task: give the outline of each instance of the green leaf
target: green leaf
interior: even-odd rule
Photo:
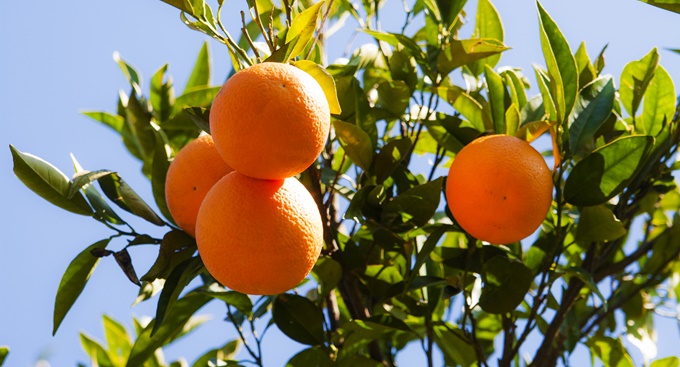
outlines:
[[[392,174],[397,167],[406,157],[412,146],[412,141],[407,138],[393,140],[384,145],[376,156],[374,161],[375,165],[374,167],[376,178],[376,183],[381,184]]]
[[[512,100],[517,106],[521,111],[528,101],[527,97],[526,92],[528,85],[522,80],[527,78],[518,71],[514,69],[509,69],[501,72],[501,75],[504,79],[505,84],[510,87],[511,91],[511,96]]]
[[[237,292],[233,291],[214,291],[203,291],[199,293],[222,301],[229,305],[234,307],[244,315],[249,317],[253,314],[252,310],[253,306],[252,302],[248,296],[242,293]]]
[[[654,143],[654,138],[649,136],[638,136],[620,138],[596,150],[576,164],[565,183],[564,196],[569,203],[580,206],[590,206],[604,203],[621,192],[632,179],[640,166],[644,162],[649,148]]]
[[[443,176],[437,179],[415,187],[404,192],[395,197],[384,205],[381,219],[382,223],[396,231],[401,231],[415,227],[420,227],[426,224],[431,219],[439,205],[442,190],[443,180]]]
[[[504,30],[499,13],[490,0],[478,0],[475,27],[473,37],[478,37],[484,39],[493,39],[503,43],[504,39]],[[498,64],[501,54],[497,54],[468,64],[469,69],[475,76],[479,76],[483,71],[486,66],[493,68]]]
[[[578,154],[588,143],[592,142],[594,137],[597,132],[607,120],[612,112],[616,91],[614,86],[613,79],[610,75],[606,75],[595,80],[583,88],[580,92],[570,120],[569,135],[569,143],[572,154]]]
[[[10,350],[9,347],[5,346],[0,346],[0,365],[1,367],[4,363],[8,355]]]
[[[200,87],[208,87],[210,83],[212,70],[211,64],[212,64],[209,50],[208,43],[204,42],[199,52],[193,69],[184,88],[184,92]]]
[[[578,73],[579,86],[579,90],[592,81],[597,77],[598,73],[595,69],[591,62],[584,42],[582,42],[579,47],[574,57],[577,65]]]
[[[126,364],[126,367],[133,367],[142,366],[144,362],[151,358],[157,349],[165,345],[182,332],[183,328],[187,325],[194,313],[206,304],[211,298],[206,296],[194,293],[190,293],[178,300],[165,318],[164,321],[152,338],[151,333],[155,326],[155,320],[150,323],[143,329],[136,340]]]
[[[206,108],[202,107],[190,107],[183,110],[200,130],[204,131],[210,135],[210,131],[209,118],[210,110]]]
[[[495,314],[499,314],[513,311],[522,301],[529,290],[533,277],[531,270],[521,262],[510,259],[504,256],[496,256],[483,263],[482,268],[482,276],[484,283],[479,303],[480,306],[484,311]]]
[[[324,317],[322,311],[313,303],[306,298],[296,295],[283,293],[277,296],[273,302],[272,318],[279,329],[286,335],[292,339],[300,343],[310,345],[321,345],[325,342],[324,321]]]
[[[79,191],[69,198],[69,192],[71,187],[71,183],[67,176],[51,164],[31,154],[18,151],[13,145],[9,146],[12,156],[14,165],[13,170],[15,174],[22,182],[27,187],[44,199],[57,206],[70,212],[82,215],[92,215],[92,210],[82,194]]]
[[[184,289],[204,268],[201,260],[198,256],[186,260],[174,268],[166,280],[163,289],[159,298],[156,311],[154,327],[151,331],[150,337],[153,337],[162,325],[167,313],[171,311],[173,306],[179,298]]]
[[[97,179],[102,190],[109,199],[123,209],[144,219],[156,225],[161,226],[166,224],[143,200],[137,193],[132,190],[122,178],[116,173],[113,172]]]
[[[481,132],[485,131],[487,127],[492,128],[492,122],[488,115],[485,114],[482,105],[460,87],[453,85],[452,86],[442,87],[438,87],[436,92],[441,98],[452,106],[457,111],[469,121],[475,129]]]
[[[550,89],[555,105],[558,123],[566,121],[576,100],[578,89],[578,73],[576,63],[570,49],[567,41],[555,22],[544,9],[541,4],[537,1],[539,16],[541,45],[550,77]]]
[[[675,356],[671,356],[661,359],[655,361],[650,364],[650,367],[680,367],[680,359]],[[0,360],[0,364],[1,366],[1,362]]]
[[[311,366],[318,367],[331,367],[333,363],[330,357],[327,352],[322,349],[318,347],[310,347],[312,348],[305,349],[301,351],[295,355],[286,363],[285,367],[307,367]]]
[[[411,92],[407,84],[402,81],[399,80],[395,81],[385,81],[379,84],[377,88],[379,105],[384,108],[397,118],[401,118],[409,104],[409,101],[411,97]]]
[[[294,65],[309,74],[318,82],[322,89],[328,102],[331,114],[340,115],[342,112],[338,99],[335,81],[331,75],[324,67],[312,61],[306,60],[301,60],[294,63]]]
[[[356,125],[337,120],[332,123],[341,145],[351,160],[365,171],[369,171],[373,157],[373,149],[369,135]]]
[[[294,46],[289,54],[288,59],[294,58],[301,54],[312,40],[317,26],[320,10],[325,1],[321,0],[305,10],[292,20],[292,23],[286,35],[286,44],[290,43],[295,40]]]
[[[416,62],[421,68],[426,75],[432,74],[432,70],[425,54],[414,40],[406,35],[395,33],[390,33],[366,30],[362,29],[361,31],[372,36],[377,40],[386,42],[396,48],[400,45],[412,56],[413,56]]]
[[[192,367],[202,367],[209,366],[209,362],[212,360],[221,361],[231,360],[236,358],[239,348],[241,342],[240,339],[236,339],[226,343],[226,344],[219,348],[214,349],[207,352],[196,360],[192,365]]]
[[[81,190],[84,192],[87,199],[95,212],[93,215],[97,219],[106,221],[113,224],[125,224],[125,221],[117,215],[99,192],[94,185],[88,183],[82,185]],[[74,176],[74,180],[84,174],[90,174],[90,172],[83,169],[72,153],[71,155],[71,159],[73,163],[76,174]],[[71,192],[76,185],[75,181],[70,190]],[[95,171],[99,173],[103,171]],[[68,197],[71,197],[70,192]]]
[[[434,140],[445,149],[454,153],[458,152],[466,145],[480,135],[481,131],[477,130],[471,123],[456,116],[452,116],[441,113],[437,113],[436,120],[425,121],[421,122],[426,126],[428,131]]]
[[[135,92],[138,96],[142,96],[141,87],[141,79],[137,70],[128,63],[123,60],[120,55],[117,51],[113,53],[113,57],[114,61],[118,64],[121,70]]]
[[[664,127],[664,125],[670,123],[675,113],[676,96],[673,81],[669,74],[662,66],[658,66],[654,75],[649,84],[646,92],[644,95],[643,112],[640,120],[635,123],[636,130],[644,134],[654,136],[658,135]]]
[[[97,242],[88,247],[76,256],[71,262],[63,275],[58,288],[56,296],[53,318],[53,335],[55,334],[64,318],[83,290],[100,259],[92,255],[91,251],[95,249],[104,249],[110,241],[110,239],[106,239]]]
[[[500,134],[506,134],[505,111],[505,88],[502,77],[487,65],[484,66],[484,70],[487,87],[487,91],[495,133]]]
[[[125,121],[123,117],[118,115],[114,115],[106,112],[96,111],[83,111],[82,114],[95,120],[109,127],[118,133],[122,132]]]
[[[606,367],[634,367],[634,364],[631,358],[620,339],[614,339],[609,337],[599,336],[593,336],[584,343],[590,348],[591,353],[599,359]]]
[[[550,81],[549,77],[545,73],[542,69],[535,65],[534,64],[534,68],[538,85],[539,87],[542,104],[543,114],[550,121],[557,121],[558,117],[555,102],[551,93],[549,85]]]
[[[574,276],[580,280],[592,291],[599,297],[603,305],[603,308],[606,312],[608,305],[607,300],[601,292],[597,286],[593,278],[591,273],[587,272],[585,269],[577,267],[568,267],[564,268],[562,267],[558,267],[558,271],[563,272],[570,276]]]
[[[159,123],[163,123],[169,119],[171,114],[175,99],[172,78],[169,76],[165,82],[165,73],[169,67],[167,63],[152,76],[151,83],[149,100],[153,110],[154,115]]]
[[[521,114],[515,103],[512,103],[505,112],[506,134],[508,135],[515,136],[515,135],[519,129],[520,124]]]
[[[174,223],[173,219],[167,204],[165,193],[165,187],[166,177],[171,161],[172,151],[162,130],[158,129],[155,132],[156,144],[152,160],[151,173],[152,192],[157,206],[160,211],[167,220]]]
[[[108,354],[115,366],[119,366],[124,363],[132,347],[132,342],[128,333],[124,326],[112,318],[106,315],[102,315],[106,340],[108,347]]]
[[[93,366],[106,367],[115,367],[109,355],[104,347],[99,343],[93,339],[84,334],[85,333],[80,333],[81,344],[88,355]]]
[[[319,285],[319,296],[324,297],[330,293],[339,283],[342,277],[343,270],[341,264],[337,261],[328,256],[320,256],[313,268],[312,273]]]
[[[473,38],[462,40],[453,39],[437,57],[437,66],[441,75],[447,75],[454,70],[464,65],[468,65],[474,62],[493,56],[511,48],[503,44],[501,40],[480,38]]]
[[[603,205],[585,207],[581,209],[581,214],[578,223],[575,240],[586,245],[591,242],[612,241],[625,235],[627,232],[624,225],[617,219],[612,211],[607,207]]]
[[[161,1],[170,5],[180,10],[189,14],[193,14],[193,9],[189,0],[161,0]]]
[[[151,282],[159,278],[166,279],[170,274],[178,265],[191,257],[196,250],[196,246],[195,239],[179,229],[172,229],[164,235],[160,243],[158,257],[146,274],[141,277],[141,280]]]
[[[621,102],[630,115],[634,119],[636,118],[637,110],[648,87],[653,77],[659,63],[659,55],[657,49],[653,48],[650,52],[641,59],[626,64],[620,76],[620,86],[619,93]]]
[[[206,107],[212,104],[215,97],[218,93],[221,87],[216,87],[205,86],[201,87],[196,87],[186,91],[176,99],[173,108],[173,116],[185,109],[191,107]]]
[[[680,1],[676,0],[638,0],[643,2],[663,9],[680,14]]]
[[[465,367],[475,366],[477,361],[476,357],[476,353],[472,343],[468,339],[464,332],[452,325],[436,325],[434,328],[434,338],[435,342],[440,349],[443,355],[447,365],[453,366],[458,365]]]

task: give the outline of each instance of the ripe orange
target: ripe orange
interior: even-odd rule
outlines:
[[[236,291],[249,294],[271,295],[285,292],[299,284],[308,274],[318,259],[323,243],[323,232],[321,216],[311,195],[295,177],[282,180],[265,180],[255,179],[234,171],[223,178],[210,190],[199,211],[197,222],[197,239],[198,251],[209,273],[222,284]]]
[[[170,165],[166,175],[165,190],[166,201],[170,212],[177,225],[190,235],[195,236],[196,220],[199,208],[206,194],[217,181],[233,170],[223,160],[217,151],[210,135],[202,135],[186,145],[179,151]]]
[[[322,88],[309,74],[291,65],[279,63],[267,62],[251,66],[238,72],[227,80],[214,100],[210,112],[210,129],[218,150],[226,162],[236,170],[247,176],[263,179],[281,179],[294,176],[305,170],[317,159],[325,144],[330,126],[330,109]]]
[[[553,187],[551,172],[542,156],[527,142],[512,136],[502,135],[490,135],[475,140],[463,148],[455,157],[450,168],[446,186],[446,192],[448,205],[455,219],[462,228],[476,238],[495,244],[506,244],[518,241],[530,235],[540,226],[551,206]]]

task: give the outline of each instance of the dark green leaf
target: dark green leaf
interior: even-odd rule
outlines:
[[[609,337],[599,336],[593,336],[584,343],[590,348],[591,353],[604,363],[605,366],[610,367],[634,367],[634,364],[630,356],[623,345],[620,339],[614,339]]]
[[[382,213],[382,223],[398,231],[425,225],[433,216],[439,204],[443,182],[443,178],[441,177],[432,181],[415,187],[400,194],[385,204]]]
[[[160,243],[158,257],[146,274],[141,277],[141,281],[152,281],[158,278],[167,279],[173,269],[183,262],[191,257],[196,250],[196,244],[193,238],[181,230],[173,229],[166,233]]]
[[[384,145],[376,156],[374,169],[377,183],[381,184],[393,173],[396,168],[403,160],[411,149],[412,145],[411,139],[406,138],[401,139],[396,139],[391,141]]]
[[[67,196],[70,199],[77,195],[84,186],[88,185],[102,177],[106,176],[114,172],[108,170],[86,171],[81,170],[75,174],[74,174],[70,189]]]
[[[208,43],[204,42],[199,52],[193,69],[184,88],[184,92],[201,87],[208,87],[210,83],[212,70],[211,63],[211,58],[209,50]]]
[[[620,77],[620,87],[619,92],[621,103],[634,120],[636,117],[637,111],[639,106],[659,63],[659,55],[657,49],[653,48],[646,56],[639,60],[629,62],[624,68]]]
[[[385,81],[379,84],[377,88],[379,105],[389,111],[394,117],[399,118],[401,117],[408,106],[411,95],[411,91],[405,82],[398,80],[396,81]]]
[[[204,269],[201,259],[197,256],[189,259],[176,266],[169,275],[165,282],[164,286],[158,301],[155,318],[154,326],[150,335],[152,338],[163,325],[166,314],[172,311],[172,308],[176,303],[185,287]]]
[[[440,261],[445,265],[455,269],[469,272],[480,273],[480,275],[483,271],[482,267],[484,263],[497,256],[505,256],[505,253],[499,247],[493,246],[483,246],[480,248],[475,247],[463,248],[456,248],[446,247],[436,248],[432,255],[435,260]]]
[[[216,299],[218,299],[235,308],[244,315],[249,317],[252,315],[252,311],[253,305],[249,297],[245,294],[233,291],[202,291],[200,293]]]
[[[209,119],[210,110],[203,107],[190,107],[183,110],[188,115],[198,128],[207,133],[210,134],[210,130]]]
[[[319,295],[324,297],[330,293],[339,283],[342,277],[342,271],[343,273],[342,265],[337,261],[328,256],[321,256],[317,261],[312,271],[313,276],[315,277],[319,285]]]
[[[558,117],[556,107],[556,103],[552,94],[550,90],[550,79],[547,75],[545,71],[534,65],[535,74],[536,74],[537,83],[539,87],[542,104],[543,113],[544,117],[551,121],[557,121]]]
[[[81,293],[100,259],[92,255],[91,251],[95,249],[104,249],[110,241],[110,239],[106,239],[95,243],[90,246],[77,255],[71,262],[67,268],[61,280],[57,291],[53,319],[53,336],[66,315]]]
[[[165,73],[169,67],[167,63],[152,76],[151,83],[149,100],[153,110],[154,115],[159,122],[162,123],[168,120],[172,112],[172,107],[174,104],[174,90],[171,77],[165,78]]]
[[[286,335],[292,339],[300,343],[310,345],[320,345],[325,342],[324,321],[324,317],[322,311],[313,303],[306,298],[301,296],[283,293],[277,296],[273,303],[272,318],[279,329]]]
[[[448,328],[444,325],[438,325],[434,327],[434,340],[444,356],[447,365],[453,366],[458,365],[465,367],[470,367],[476,365],[477,360],[475,350],[472,344],[464,333],[451,324]]]
[[[439,55],[437,59],[437,66],[441,75],[447,75],[452,71],[460,67],[491,56],[497,55],[511,48],[502,43],[502,41],[494,39],[476,38],[460,40],[453,39]]]
[[[170,161],[172,153],[170,146],[168,145],[167,138],[161,129],[155,130],[156,144],[152,160],[151,175],[152,192],[157,206],[165,218],[174,224],[174,221],[167,205],[165,193],[165,185],[167,172],[170,165]]]
[[[487,312],[497,314],[509,312],[513,311],[522,301],[529,290],[533,277],[531,270],[522,263],[518,261],[510,259],[504,256],[496,256],[483,263],[482,268],[482,275],[484,283],[479,303],[482,309]]]
[[[150,222],[159,226],[165,225],[165,223],[143,200],[139,195],[135,193],[117,173],[111,173],[98,179],[101,188],[107,197],[124,210],[143,218]]]
[[[584,87],[580,92],[570,120],[569,135],[569,141],[571,152],[577,154],[590,142],[592,142],[594,137],[597,132],[607,120],[612,112],[616,92],[612,77],[608,75],[599,78]]]
[[[409,277],[409,281],[415,278],[415,276],[419,274],[420,269],[437,245],[442,236],[451,228],[447,225],[442,225],[436,227],[428,236],[428,237],[419,251],[416,257],[416,260],[413,267],[410,272]]]
[[[586,206],[602,204],[620,193],[634,176],[640,166],[644,161],[649,147],[653,144],[654,138],[647,136],[630,136],[618,139],[598,149],[576,164],[565,183],[564,196],[567,201],[575,205]]]
[[[159,348],[163,346],[173,339],[177,334],[181,333],[195,312],[206,304],[211,298],[203,295],[191,293],[178,300],[170,311],[166,316],[164,321],[152,338],[151,332],[155,327],[155,321],[153,321],[143,329],[136,340],[126,364],[126,367],[133,367],[142,366],[155,352]]]
[[[332,367],[332,361],[327,352],[322,349],[318,347],[310,347],[312,348],[305,349],[295,355],[286,363],[285,367]]]
[[[14,167],[13,168],[15,175],[30,189],[35,193],[51,203],[61,208],[74,213],[82,215],[92,215],[92,210],[82,194],[78,190],[73,196],[69,198],[69,194],[71,187],[71,183],[67,176],[51,164],[33,155],[18,151],[14,146],[10,145],[10,150],[12,155]]]
[[[356,125],[337,120],[333,122],[333,126],[339,139],[340,143],[349,157],[357,166],[361,167],[365,171],[369,171],[373,157],[373,150],[369,135]]]
[[[591,274],[584,269],[576,267],[569,267],[563,268],[559,267],[558,270],[570,276],[575,276],[580,280],[592,291],[599,297],[603,304],[603,308],[606,312],[608,306],[607,303],[607,299],[603,295],[597,286]]]
[[[9,347],[5,346],[0,346],[0,365],[1,367],[4,363],[8,355],[10,350]]]
[[[428,120],[421,122],[426,125],[428,131],[434,140],[442,147],[448,151],[455,153],[459,152],[462,148],[481,134],[479,130],[468,121],[463,120],[456,116],[452,116],[441,113],[437,113],[436,120]]]
[[[680,14],[680,1],[676,0],[639,0],[641,1],[648,4],[664,9],[670,11]]]
[[[415,89],[418,81],[418,77],[416,71],[416,66],[414,58],[404,50],[395,50],[389,58],[389,69],[391,74],[392,80],[399,80],[404,82],[408,87],[412,93]]]
[[[624,225],[617,219],[612,211],[607,207],[602,204],[597,206],[590,206],[582,208],[576,233],[575,240],[586,245],[591,242],[610,241],[623,237],[627,232]]]
[[[570,49],[567,41],[555,22],[545,10],[539,2],[537,4],[539,13],[540,33],[541,43],[543,52],[550,77],[550,89],[555,105],[557,116],[557,121],[560,123],[567,119],[575,102],[578,91],[578,73],[576,63]]]

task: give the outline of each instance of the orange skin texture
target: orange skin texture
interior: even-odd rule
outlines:
[[[282,179],[299,174],[311,165],[318,157],[326,142],[330,127],[330,109],[323,90],[313,77],[301,70],[288,64],[267,62],[251,66],[236,73],[224,84],[212,104],[210,115],[210,129],[218,150],[226,162],[236,170],[248,176],[263,179]]]
[[[209,273],[219,282],[233,290],[247,294],[268,295],[283,293],[296,286],[308,275],[318,258],[323,245],[323,229],[321,216],[314,200],[305,187],[295,177],[282,180],[262,180],[249,177],[235,171],[222,178],[208,193],[198,214],[196,239],[199,253]]]
[[[176,224],[190,235],[195,237],[196,220],[201,203],[208,192],[217,181],[233,170],[230,166],[225,163],[217,151],[210,135],[203,135],[190,142],[179,151],[170,165],[166,175],[165,194],[168,208]]]
[[[507,244],[519,241],[531,235],[541,224],[551,207],[553,191],[553,184],[551,172],[542,156],[527,142],[515,137],[504,135],[490,135],[475,140],[466,146],[456,155],[450,168],[446,186],[446,193],[448,205],[455,219],[462,228],[476,238],[494,244]]]

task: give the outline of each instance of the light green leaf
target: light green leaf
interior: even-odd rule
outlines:
[[[373,157],[373,149],[368,134],[355,125],[337,120],[333,122],[333,126],[339,139],[340,143],[349,157],[357,166],[361,167],[365,171],[369,171]]]
[[[596,78],[598,74],[591,62],[584,42],[582,42],[579,47],[575,55],[575,59],[577,66],[579,77],[579,89],[581,89]]]
[[[549,78],[542,69],[535,65],[534,64],[534,68],[542,102],[543,111],[549,121],[557,122],[558,116],[555,101],[551,92],[549,84],[551,83]]]
[[[614,339],[609,337],[599,336],[595,336],[584,342],[590,349],[591,353],[597,357],[606,367],[634,367],[634,364],[631,358],[620,339]]]
[[[0,365],[1,367],[4,363],[8,355],[10,350],[9,347],[5,346],[0,346]]]
[[[295,58],[303,52],[313,37],[317,26],[320,10],[325,0],[321,0],[305,10],[292,20],[292,23],[286,35],[286,44],[290,43],[295,40],[294,47],[290,52],[288,58],[289,59]]]
[[[191,4],[189,0],[161,0],[161,1],[170,5],[184,12],[191,14],[193,14],[193,10]]]
[[[650,364],[650,367],[680,367],[680,360],[679,358],[675,356],[670,356],[672,357],[668,357],[661,359],[655,361]]]
[[[489,104],[493,121],[494,131],[497,134],[506,134],[505,113],[505,92],[506,92],[503,80],[500,75],[487,65],[484,65],[484,73],[486,81]]]
[[[515,103],[512,103],[505,112],[505,119],[506,129],[505,134],[514,136],[517,132],[520,124],[520,112]]]
[[[438,325],[434,327],[434,338],[435,342],[440,349],[443,355],[447,365],[453,366],[458,365],[465,367],[470,367],[475,366],[477,361],[475,349],[464,333],[453,325],[446,324],[450,327],[443,325]]]
[[[319,295],[324,297],[330,293],[339,283],[342,277],[343,270],[341,264],[337,261],[328,256],[320,256],[318,259],[312,271],[312,274],[319,285]]]
[[[493,39],[502,42],[504,41],[504,30],[499,13],[490,0],[479,0],[478,3],[476,15],[475,30],[472,36],[485,39]],[[496,54],[469,64],[468,66],[473,75],[478,76],[483,72],[485,66],[493,68],[498,64],[501,54]]]
[[[100,259],[92,255],[91,251],[95,249],[104,249],[110,241],[110,239],[106,239],[95,243],[88,247],[76,256],[70,263],[62,277],[57,291],[53,319],[53,335],[55,334],[64,318],[83,290]]]
[[[455,39],[441,52],[437,58],[437,66],[441,75],[447,75],[454,70],[464,65],[468,65],[479,60],[492,56],[500,54],[501,52],[511,49],[499,40],[482,38],[470,38],[472,39],[459,40]]]
[[[607,207],[603,205],[588,206],[581,209],[581,213],[578,224],[575,240],[586,245],[591,242],[610,241],[617,239],[625,235],[627,232],[623,224],[617,219],[612,211]]]
[[[114,115],[106,112],[98,111],[83,111],[82,114],[95,120],[109,127],[115,131],[121,134],[125,121],[123,117],[118,115]]]
[[[558,123],[566,121],[576,100],[578,89],[578,76],[576,63],[566,39],[554,21],[537,0],[537,5],[539,13],[540,32],[541,44],[548,71],[550,78],[550,88],[551,94],[555,103],[556,114]]]
[[[571,152],[577,154],[590,142],[592,142],[595,134],[606,121],[612,112],[616,91],[614,85],[613,79],[610,75],[606,75],[595,80],[583,88],[580,92],[570,120],[569,135],[569,141]]]
[[[576,164],[565,183],[564,196],[567,201],[575,205],[584,206],[599,205],[619,194],[634,176],[640,166],[645,160],[648,150],[653,145],[654,137],[637,135],[620,138],[596,150]]]
[[[88,355],[93,366],[106,367],[115,367],[109,355],[105,349],[100,343],[89,337],[83,333],[80,333],[81,344]]]
[[[212,63],[208,45],[208,43],[204,42],[200,50],[191,74],[188,79],[183,92],[186,92],[201,87],[208,87],[210,83],[212,70]]]
[[[130,352],[132,347],[132,342],[127,331],[123,325],[107,315],[103,315],[103,320],[105,336],[108,347],[108,354],[115,366],[122,366]]]
[[[176,99],[173,108],[173,116],[180,112],[184,109],[190,107],[206,107],[212,104],[215,97],[221,88],[219,87],[202,86],[204,87],[196,87],[186,91]]]
[[[272,317],[275,323],[282,332],[292,339],[300,343],[310,345],[322,345],[325,341],[325,333],[323,328],[324,322],[324,317],[322,311],[313,303],[304,297],[296,295],[283,293],[277,296],[273,303]]]
[[[636,130],[644,134],[654,136],[658,135],[664,127],[665,124],[669,124],[673,117],[675,112],[676,96],[673,81],[669,74],[662,66],[658,66],[654,75],[649,84],[646,92],[644,95],[643,112],[640,120],[635,122]]]
[[[138,96],[141,96],[141,79],[137,70],[128,63],[123,60],[117,50],[116,52],[113,53],[113,59],[119,66],[124,75]]]
[[[164,64],[152,77],[151,81],[149,101],[150,101],[156,120],[160,123],[162,123],[169,119],[172,111],[172,107],[175,100],[173,84],[172,78],[168,76],[166,81],[165,74],[168,68],[168,64]]]
[[[312,76],[320,85],[325,95],[328,102],[331,114],[340,115],[342,112],[338,99],[335,82],[332,76],[328,73],[324,67],[312,61],[306,60],[301,60],[294,63],[294,65]]]
[[[71,183],[67,176],[51,164],[31,154],[21,152],[11,145],[9,146],[13,160],[13,170],[15,174],[22,182],[27,187],[42,198],[59,207],[73,213],[88,216],[93,214],[92,209],[87,202],[82,194],[78,191],[69,198],[69,192],[71,187]]]
[[[219,348],[214,349],[207,352],[196,360],[192,365],[192,367],[202,367],[209,366],[209,361],[213,360],[220,361],[232,360],[235,359],[239,351],[239,347],[241,343],[240,339],[236,339],[226,343],[226,344]]]
[[[460,87],[454,85],[447,87],[438,87],[436,91],[441,98],[452,106],[473,125],[475,129],[481,132],[485,131],[488,128],[492,128],[492,122],[489,116],[484,113],[482,105]]]
[[[506,85],[511,86],[511,96],[512,100],[517,106],[520,110],[524,107],[528,100],[526,93],[526,89],[529,87],[523,82],[522,78],[526,79],[526,77],[517,71],[513,69],[501,71],[501,76],[503,77]]]
[[[659,62],[659,55],[657,49],[653,48],[650,52],[641,59],[628,63],[624,68],[620,77],[620,86],[619,93],[621,102],[632,118],[636,118],[638,108],[647,89],[653,77]]]

